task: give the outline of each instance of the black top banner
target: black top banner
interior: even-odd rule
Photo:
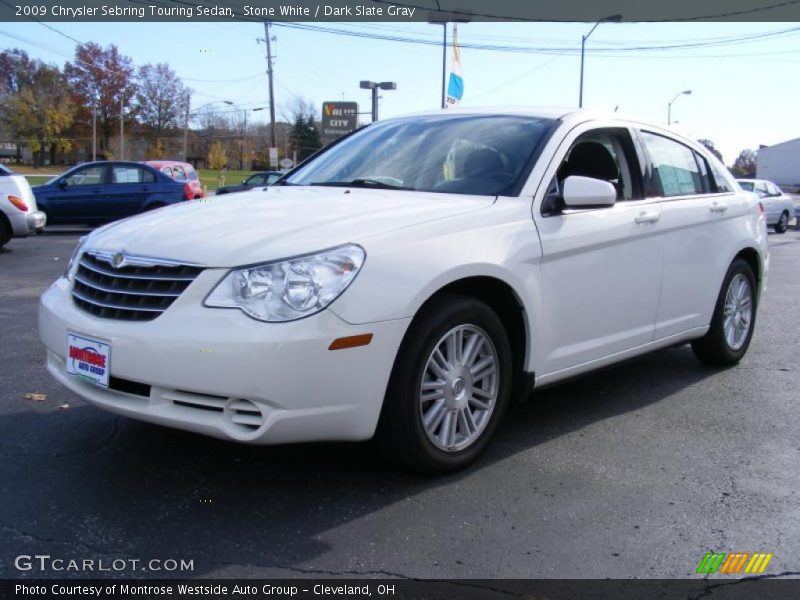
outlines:
[[[676,22],[755,21],[759,22],[800,21],[800,0],[672,0],[665,2],[634,0],[469,0],[251,0],[247,1],[223,0],[195,1],[187,0],[73,0],[42,2],[23,0],[0,0],[0,21],[97,22],[157,22],[228,21],[362,22],[373,21],[408,22],[460,22],[483,21],[520,22],[595,22],[619,16],[626,22]]]

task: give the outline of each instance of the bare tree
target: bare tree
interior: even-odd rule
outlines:
[[[191,92],[165,62],[154,65],[148,64],[140,67],[138,76],[140,84],[136,96],[136,105],[139,120],[151,130],[154,139],[160,139],[166,130],[182,126],[184,122],[184,115]]]

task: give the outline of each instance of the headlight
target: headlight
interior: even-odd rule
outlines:
[[[65,268],[64,276],[69,280],[73,278],[78,265],[78,260],[88,239],[88,236],[82,236],[75,248]]]
[[[286,322],[312,315],[323,310],[347,289],[359,271],[365,259],[365,252],[359,245],[350,244],[315,254],[233,270],[222,279],[203,302],[206,307],[238,308],[254,319],[270,322]]]

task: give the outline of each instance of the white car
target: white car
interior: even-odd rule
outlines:
[[[791,196],[786,194],[774,183],[766,180],[752,179],[736,179],[743,190],[756,193],[765,208],[767,225],[773,227],[775,232],[781,234],[786,232],[789,227],[789,222],[794,213],[794,202]]]
[[[46,218],[44,213],[37,210],[37,205],[29,183],[24,176],[16,174],[4,165],[0,165],[0,247],[4,246],[12,237],[23,237],[44,229]]]
[[[39,325],[51,375],[96,406],[125,416],[240,442],[262,444],[331,440],[376,440],[388,457],[424,472],[445,472],[468,465],[486,447],[512,398],[526,398],[531,390],[656,349],[690,342],[702,362],[725,365],[737,363],[747,351],[768,269],[766,222],[754,195],[741,191],[722,165],[701,146],[658,126],[584,111],[460,109],[379,121],[332,145],[269,189],[229,195],[225,202],[188,203],[151,212],[100,228],[80,242],[64,274],[41,297]]]

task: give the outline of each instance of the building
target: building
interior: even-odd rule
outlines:
[[[757,178],[769,180],[779,185],[784,186],[800,187],[800,138],[769,146],[764,146],[759,149],[757,155]]]

